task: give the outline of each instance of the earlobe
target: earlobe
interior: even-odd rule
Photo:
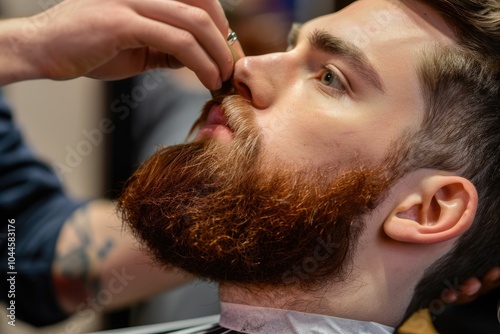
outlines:
[[[461,235],[469,228],[473,221],[477,207],[478,198],[476,189],[470,181],[462,177],[441,175],[432,175],[421,179],[416,187],[408,193],[403,195],[384,223],[383,228],[386,235],[397,241],[413,243],[437,243],[446,241]]]

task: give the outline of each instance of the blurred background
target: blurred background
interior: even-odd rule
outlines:
[[[28,142],[39,156],[54,167],[70,194],[84,198],[106,197],[112,199],[116,198],[124,182],[137,166],[161,145],[168,145],[182,142],[209,95],[191,72],[184,70],[171,71],[155,70],[131,79],[104,83],[84,78],[63,82],[41,80],[11,84],[2,88],[13,109],[17,122],[21,127]],[[20,324],[13,328],[0,321],[0,333],[84,333],[100,329],[107,329],[177,320],[218,313],[217,286],[203,282],[197,282],[190,285],[119,312],[111,314],[95,314],[92,320],[76,315],[64,323],[42,329],[37,329]],[[352,1],[330,0],[220,0],[225,9],[232,28],[237,33],[247,56],[286,50],[288,32],[293,22],[302,22],[343,7]],[[41,11],[61,0],[5,0],[0,3],[0,14],[3,18],[28,16]],[[0,306],[0,312],[6,309]]]

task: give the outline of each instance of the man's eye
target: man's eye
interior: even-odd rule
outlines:
[[[322,75],[320,81],[321,79],[321,83],[332,88],[337,90],[344,91],[346,90],[344,85],[338,75],[336,74],[332,71],[328,69],[325,69],[325,71]]]

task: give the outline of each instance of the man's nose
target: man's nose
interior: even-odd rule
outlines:
[[[250,101],[254,107],[261,109],[265,109],[271,106],[275,100],[283,90],[287,78],[290,79],[290,74],[287,68],[287,62],[285,58],[286,53],[274,53],[260,56],[254,56],[242,58],[236,63],[233,78],[233,85],[242,96]]]

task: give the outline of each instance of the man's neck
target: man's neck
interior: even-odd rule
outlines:
[[[398,325],[403,315],[393,311],[398,309],[393,297],[385,291],[380,292],[377,288],[381,285],[366,279],[356,279],[346,283],[331,283],[308,293],[292,287],[277,288],[273,287],[254,287],[240,286],[224,283],[220,284],[220,298],[222,302],[237,304],[289,310],[363,321],[375,322],[385,325],[394,327]],[[405,311],[403,306],[401,313]]]

